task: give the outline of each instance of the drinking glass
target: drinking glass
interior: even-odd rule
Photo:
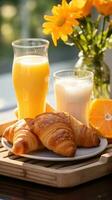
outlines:
[[[27,38],[26,39],[22,39],[12,42],[12,44],[14,51],[14,56],[12,72],[12,76],[15,93],[17,101],[18,113],[18,117],[19,119],[24,118],[33,118],[37,115],[45,111],[46,101],[46,97],[48,90],[48,84],[50,71],[49,67],[48,56],[48,49],[49,43],[47,40],[39,38],[35,38],[31,39]]]
[[[68,112],[78,119],[79,120],[84,123],[87,124],[87,110],[89,101],[92,94],[93,84],[93,73],[89,71],[85,70],[80,70],[74,69],[76,70],[65,70],[59,71],[54,73],[54,80],[55,78],[54,87],[55,97],[56,103],[56,107],[57,111],[63,111]]]

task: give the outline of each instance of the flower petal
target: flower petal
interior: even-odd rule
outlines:
[[[52,33],[52,39],[55,46],[57,46],[57,41],[58,39],[55,34]]]
[[[61,35],[61,39],[65,42],[68,40],[68,36],[66,35]]]
[[[69,35],[73,32],[73,28],[75,25],[76,27],[78,23],[77,18],[78,15],[79,17],[79,13],[78,12],[74,12],[71,5],[65,0],[62,0],[62,4],[58,4],[57,6],[53,6],[52,11],[52,16],[45,15],[44,19],[48,22],[45,22],[43,25],[43,27],[44,31],[42,31],[46,34],[51,34],[53,42],[54,42],[55,46],[57,45],[57,41],[58,39],[62,39],[64,42],[68,40],[68,35]]]

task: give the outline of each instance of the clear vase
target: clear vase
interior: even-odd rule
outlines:
[[[94,73],[94,79],[93,96],[95,98],[110,98],[110,71],[108,66],[104,61],[104,57],[103,55],[99,56],[93,56],[89,55],[88,57],[87,55],[85,56],[81,51],[79,54],[79,58],[75,65],[75,68],[84,69],[91,71]]]

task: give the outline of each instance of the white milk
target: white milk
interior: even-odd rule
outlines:
[[[68,112],[84,123],[88,124],[87,123],[87,110],[88,102],[89,102],[92,91],[93,84],[92,83],[90,80],[85,80],[77,79],[70,77],[66,77],[68,78],[63,78],[55,80],[55,86],[54,84],[55,93],[56,105],[56,109],[59,111],[63,111]]]

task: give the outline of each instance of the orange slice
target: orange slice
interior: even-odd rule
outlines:
[[[89,124],[89,125],[98,130],[101,135],[102,136],[108,138],[112,138],[112,100],[110,99],[95,99],[95,101],[94,99],[90,105],[89,110],[88,116]]]

